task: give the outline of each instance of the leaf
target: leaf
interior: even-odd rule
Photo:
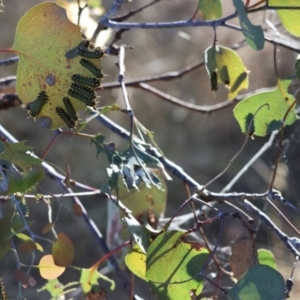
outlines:
[[[249,96],[236,105],[233,111],[235,117],[241,128],[242,132],[247,132],[250,120],[254,115],[254,134],[258,136],[264,136],[271,133],[271,132],[280,128],[284,116],[294,101],[294,97],[286,92],[291,81],[290,79],[282,80],[278,79],[277,86],[276,88],[270,91],[264,92]],[[293,107],[289,113],[285,121],[284,126],[293,124],[298,118]],[[265,104],[267,104],[265,107],[261,107]],[[253,116],[250,119],[249,116]]]
[[[279,9],[275,11],[278,15],[281,21],[284,28],[288,31],[295,36],[300,37],[300,26],[298,22],[294,21],[297,20],[299,16],[299,10],[297,9],[293,10],[291,9],[285,10],[281,10]],[[300,7],[300,2],[296,0],[269,0],[269,6],[290,6],[288,7],[296,6]]]
[[[48,280],[47,282],[41,289],[37,290],[37,292],[41,292],[45,290],[49,292],[53,300],[54,299],[59,299],[59,296],[63,293],[64,289],[64,285],[62,284],[55,278],[56,279]]]
[[[275,258],[272,252],[266,249],[258,249],[258,259],[260,264],[262,265],[266,265],[276,270],[277,268],[277,266]]]
[[[297,77],[300,78],[300,58],[298,54],[297,60],[295,65],[296,73]]]
[[[31,287],[35,286],[37,282],[36,281],[30,274],[26,274],[24,271],[19,270],[15,270],[14,273],[14,275],[21,284],[22,284],[23,288]]]
[[[81,268],[81,273],[79,281],[82,287],[84,293],[88,293],[91,289],[93,285],[98,285],[98,280],[101,279],[110,283],[110,289],[113,290],[115,289],[115,282],[107,277],[100,273],[92,267],[88,269]]]
[[[42,234],[45,234],[51,230],[55,223],[53,222],[49,223],[42,229]]]
[[[13,143],[2,143],[0,142],[4,147],[4,151],[0,154],[0,159],[8,161],[15,165],[19,167],[26,173],[28,169],[29,169],[34,165],[39,165],[42,163],[42,159],[36,158],[27,153],[28,152],[32,152],[33,147],[29,147],[25,145],[25,141],[21,141],[23,142]]]
[[[232,254],[230,257],[230,265],[231,269],[234,274],[235,278],[240,279],[242,275],[248,271],[251,267],[258,264],[258,255],[255,246],[253,242],[253,239],[249,238],[243,238],[235,241],[234,245],[232,247]]]
[[[124,217],[123,219],[131,235],[134,240],[139,246],[142,251],[146,254],[147,251],[150,244],[151,238],[151,232],[146,229],[145,226],[140,224],[136,219],[132,218]]]
[[[7,215],[4,216],[4,217],[0,219],[0,262],[10,248],[10,240],[12,235],[11,230],[11,216]]]
[[[146,281],[147,281],[146,274],[146,255],[137,244],[135,244],[132,250],[127,254],[125,258],[125,262],[130,271],[137,276]]]
[[[40,273],[41,277],[49,280],[54,279],[58,277],[65,271],[65,267],[62,267],[58,266],[54,263],[53,256],[49,254],[42,257],[40,261],[38,266]]]
[[[241,27],[242,29],[243,34],[247,42],[250,47],[256,50],[260,50],[264,48],[264,34],[261,26],[259,25],[253,25],[250,21],[246,12],[244,4],[242,0],[233,0],[233,3],[238,13]]]
[[[284,290],[285,292],[285,284],[284,280],[282,276],[279,272],[268,266],[262,265],[258,265],[253,267],[246,273],[245,273],[232,289],[228,290],[227,299],[234,300],[238,299],[241,300],[266,299],[276,299],[281,300],[285,299]]]
[[[18,234],[14,234],[25,243],[20,244],[19,248],[21,252],[26,252],[36,250],[34,249],[41,251],[39,252],[43,252],[43,247],[38,243],[32,240],[32,238],[27,235],[23,233],[16,233]]]
[[[57,239],[53,245],[52,248],[52,253],[54,261],[57,266],[66,267],[70,265],[73,262],[74,258],[74,247],[72,242],[68,236],[64,233],[62,232],[58,234]]]
[[[85,42],[81,36],[80,27],[70,22],[64,8],[52,2],[45,2],[35,6],[25,13],[18,23],[15,36],[14,44],[12,48],[19,56],[16,89],[19,97],[23,103],[32,107],[32,102],[39,99],[35,106],[38,107],[33,116],[38,116],[40,125],[44,128],[48,128],[55,129],[66,124],[70,127],[74,127],[75,121],[71,122],[69,118],[60,117],[64,114],[57,112],[56,107],[64,108],[63,98],[69,96],[69,91],[73,82],[72,76],[77,75],[96,79],[96,75],[89,70],[80,63],[81,58],[77,51],[81,46],[85,46]],[[94,106],[85,102],[91,96],[83,96],[84,100],[79,101],[72,96],[69,99],[75,111],[84,109],[86,105]],[[101,76],[100,65],[101,58],[85,60],[93,64]],[[92,95],[96,87],[90,88]],[[45,39],[45,32],[47,32],[47,36]],[[95,100],[91,98],[90,102]]]
[[[229,89],[228,100],[234,99],[241,90],[248,88],[248,72],[244,66],[242,61],[236,52],[226,47],[220,46],[213,46],[205,50],[205,54],[204,56],[206,69],[210,77],[216,72],[217,82],[225,85]]]
[[[148,189],[143,181],[139,186],[139,190],[135,189],[127,189],[122,182],[122,178],[120,177],[117,184],[119,188],[119,198],[125,206],[129,209],[136,220],[141,221],[143,217],[147,217],[148,221],[153,228],[157,228],[157,222],[159,217],[164,214],[166,208],[167,198],[167,186],[165,181],[159,170],[155,169],[151,169],[159,178],[161,182],[161,189],[158,189],[154,186]],[[123,223],[118,220],[125,217],[124,211],[116,211],[116,206],[110,200],[108,203],[108,213],[107,236],[108,243],[111,248],[115,247],[126,240],[130,237],[127,226]],[[144,220],[142,225],[135,221],[130,229],[134,230],[134,228],[141,229],[141,232],[147,236],[144,240],[137,235],[140,247],[146,251],[149,245],[149,240],[148,236],[152,234],[144,227],[148,226]],[[138,225],[136,228],[134,224]]]
[[[200,244],[196,242],[190,242],[181,240],[183,232],[177,231],[170,231],[159,235],[150,246],[147,253],[146,266],[146,277],[151,289],[156,297],[159,299],[173,299],[190,300],[190,291],[194,289],[198,296],[203,288],[203,282],[202,278],[197,276],[201,270],[208,257],[208,251]]]
[[[202,16],[203,16],[204,20],[211,20],[220,19],[222,15],[222,6],[220,0],[198,0],[198,10],[200,11]]]
[[[81,217],[83,212],[82,209],[82,208],[79,204],[75,203],[73,205],[73,212],[75,216],[80,217]]]

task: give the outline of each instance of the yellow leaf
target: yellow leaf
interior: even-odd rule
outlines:
[[[53,256],[49,254],[42,257],[38,265],[41,276],[42,277],[45,279],[49,280],[54,279],[58,277],[65,271],[65,267],[62,267],[55,265],[53,258]]]

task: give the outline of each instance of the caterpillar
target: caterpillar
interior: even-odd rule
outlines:
[[[64,105],[66,109],[68,115],[70,116],[72,120],[77,121],[78,119],[78,117],[76,111],[73,106],[69,98],[65,97],[64,96],[63,101]]]
[[[84,57],[90,59],[98,59],[103,57],[104,53],[99,47],[95,48],[96,49],[91,49],[87,47],[83,46],[80,46],[77,50],[77,54],[82,57]]]
[[[75,84],[77,83],[72,83],[71,85],[71,89],[72,89],[77,92],[83,95],[88,98],[95,98],[96,96],[94,90],[90,89],[90,88],[83,85]]]
[[[80,64],[93,74],[95,77],[99,78],[103,78],[103,75],[101,71],[95,64],[90,61],[86,59],[81,59],[80,62]]]
[[[67,127],[72,128],[74,128],[76,123],[75,120],[73,120],[67,112],[61,107],[56,107],[56,112],[61,119],[66,123]]]
[[[26,107],[28,109],[30,116],[35,117],[39,115],[43,107],[47,102],[48,101],[48,97],[45,91],[41,91],[38,95],[38,97],[33,101],[28,103]]]
[[[69,89],[68,92],[69,95],[74,98],[84,103],[85,105],[94,107],[96,103],[94,99],[96,97],[87,97],[86,94],[82,93],[81,90],[79,90]]]
[[[72,81],[76,82],[74,83],[85,85],[91,87],[96,87],[100,86],[100,80],[96,78],[83,76],[78,74],[76,74],[72,76]]]
[[[218,89],[218,80],[217,73],[218,72],[214,71],[210,74],[211,76],[210,75],[211,83],[211,90],[213,91],[217,91]]]
[[[0,300],[6,300],[8,299],[7,296],[5,289],[4,283],[3,282],[1,277],[0,280]]]

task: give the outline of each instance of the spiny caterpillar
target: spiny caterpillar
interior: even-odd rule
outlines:
[[[83,95],[87,98],[95,98],[96,96],[95,92],[93,91],[95,90],[93,90],[88,87],[74,83],[71,84],[71,89],[72,89],[77,92]]]
[[[217,91],[218,89],[218,80],[217,73],[218,72],[214,71],[210,74],[211,76],[210,75],[211,83],[211,90],[213,91]]]
[[[77,117],[76,111],[73,106],[69,98],[65,97],[64,96],[63,101],[64,105],[66,109],[67,113],[71,118],[72,120],[77,121],[78,119],[78,115]]]
[[[91,87],[96,87],[100,86],[100,80],[96,78],[83,76],[78,74],[76,74],[72,76],[72,81],[76,82],[74,83],[85,85]]]
[[[38,97],[32,102],[28,103],[26,107],[29,111],[30,116],[35,117],[39,115],[43,107],[47,102],[48,101],[48,97],[45,91],[41,91],[38,95]]]
[[[56,107],[56,112],[60,118],[64,121],[69,128],[74,128],[76,123],[75,120],[73,120],[67,112],[61,107]]]
[[[103,74],[102,74],[100,69],[93,63],[90,61],[86,59],[81,59],[80,62],[80,64],[93,74],[95,77],[99,78],[103,78]]]
[[[5,289],[4,283],[3,282],[1,277],[0,280],[0,300],[6,300],[8,299],[7,296]]]
[[[90,59],[98,59],[103,57],[104,53],[99,47],[95,48],[96,49],[91,49],[87,47],[83,46],[80,46],[77,50],[77,54],[80,56]]]
[[[82,91],[80,90],[69,89],[68,92],[69,95],[74,98],[84,103],[85,105],[94,107],[96,103],[94,99],[96,97],[87,97],[86,94],[82,93]]]

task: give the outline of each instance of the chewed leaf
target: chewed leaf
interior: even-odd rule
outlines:
[[[286,10],[281,10],[279,9],[275,11],[278,15],[281,21],[284,28],[288,31],[295,36],[300,37],[300,26],[299,22],[295,22],[299,17],[299,10],[295,9],[295,10],[290,9]],[[299,8],[300,3],[299,1],[291,0],[269,0],[269,6],[283,6],[287,7],[298,6]]]
[[[84,292],[87,293],[91,290],[93,286],[95,286],[99,285],[98,280],[103,280],[108,282],[109,284],[110,282],[110,289],[113,290],[114,290],[115,286],[115,282],[109,278],[104,275],[100,273],[92,267],[88,269],[82,268],[81,271],[80,279],[79,281]]]
[[[253,25],[250,21],[246,12],[244,4],[242,0],[233,0],[233,3],[238,13],[242,30],[242,31],[247,42],[250,47],[256,50],[260,50],[264,48],[264,34],[261,26]]]
[[[244,65],[242,61],[236,52],[226,47],[220,46],[213,46],[205,50],[205,63],[206,69],[210,78],[211,78],[212,90],[217,90],[217,83],[225,85],[229,90],[228,99],[230,100],[234,99],[241,90],[248,88],[248,72]]]
[[[272,131],[280,129],[283,119],[289,108],[294,103],[294,99],[292,95],[288,94],[287,90],[291,80],[278,80],[277,87],[271,91],[263,92],[247,97],[234,108],[234,115],[241,128],[242,132],[247,132],[251,119],[253,119],[251,128],[254,130],[254,134],[258,136],[264,136],[271,133]],[[292,125],[298,118],[293,107],[289,113],[285,121],[284,125]]]
[[[198,0],[198,9],[205,20],[213,20],[221,18],[222,14],[222,6],[220,0]]]
[[[42,162],[42,160],[31,155],[30,154],[29,152],[32,152],[32,147],[30,147],[26,146],[24,141],[20,142],[14,143],[0,143],[4,147],[4,151],[0,153],[0,159],[8,161],[14,164],[19,167],[26,173],[28,169],[34,165],[40,165]]]

